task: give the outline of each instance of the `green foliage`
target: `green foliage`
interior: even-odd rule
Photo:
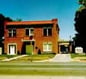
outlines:
[[[0,46],[4,46],[3,45],[2,43],[3,39],[2,37],[4,36],[4,22],[7,21],[12,21],[12,19],[8,17],[6,17],[2,14],[0,14]]]
[[[86,7],[86,0],[79,0],[79,2],[81,5],[85,5]]]
[[[14,21],[22,21],[22,19],[18,18]]]
[[[79,4],[81,5],[78,11],[83,11],[81,10],[86,9],[86,0],[79,0]]]

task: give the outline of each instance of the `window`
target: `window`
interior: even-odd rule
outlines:
[[[29,36],[29,29],[26,29],[26,35]]]
[[[48,51],[51,52],[52,50],[52,42],[44,42],[43,45],[43,51],[48,52]]]
[[[9,37],[16,37],[16,29],[9,29]]]
[[[44,28],[43,31],[43,35],[46,36],[52,36],[52,28]]]
[[[33,36],[34,34],[34,29],[33,28],[29,28],[27,29],[26,30],[26,36]]]

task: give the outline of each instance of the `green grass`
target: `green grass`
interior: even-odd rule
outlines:
[[[86,54],[79,54],[73,53],[75,54],[71,54],[71,58],[80,57],[86,57]]]
[[[7,59],[18,56],[19,55],[0,55],[0,60],[3,60],[9,58]]]
[[[13,62],[30,62],[35,61],[46,60],[54,57],[56,55],[54,54],[41,54],[39,55],[28,55],[24,57],[16,59],[17,60],[10,61]]]
[[[13,60],[10,62],[29,62],[36,61],[49,59],[55,56],[55,54],[42,54],[38,55],[28,55],[24,57],[16,59],[17,60]],[[21,56],[19,55],[0,55],[0,61],[6,59],[13,58],[11,57]]]
[[[37,75],[42,75],[55,76],[72,76],[70,75],[75,76],[86,76],[86,71],[81,71],[83,70],[79,71],[71,70],[67,70],[63,69],[59,71],[59,69],[57,70],[51,70],[53,71],[49,70],[45,70],[47,71],[41,70],[36,70],[38,69],[32,70],[25,70],[17,69],[19,70],[14,69],[16,70],[12,70],[8,69],[10,70],[6,69],[8,70],[4,69],[6,70],[0,70],[1,74],[0,72],[0,75],[4,75],[2,74],[7,75],[34,75],[32,76]],[[6,72],[7,72],[7,73],[6,74]]]
[[[72,63],[74,62],[70,63],[47,63],[49,62],[45,63],[16,63],[8,62],[10,63],[6,62],[2,62],[1,64],[0,62],[0,75],[45,75],[54,76],[52,75],[61,76],[71,76],[69,75],[74,76],[85,76],[86,74],[86,63],[74,63],[76,62]]]
[[[9,62],[0,62],[0,75],[44,75],[55,76],[53,75],[58,76],[86,76],[86,63],[77,62],[61,63],[54,63],[46,62],[42,63],[30,62],[32,61],[43,60],[51,58],[55,56],[54,54],[44,54],[40,55],[34,55],[23,57],[13,61]],[[82,57],[86,55],[75,54],[71,54],[72,58],[82,56]],[[5,57],[7,58],[7,56],[0,56],[1,58]],[[9,59],[11,57],[9,56],[8,56]]]

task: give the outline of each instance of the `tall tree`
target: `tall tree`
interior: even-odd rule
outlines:
[[[4,22],[5,18],[1,13],[0,15],[0,43],[2,39],[2,38],[4,35]]]
[[[86,0],[79,0],[79,4],[86,6]]]
[[[7,21],[12,21],[12,19],[8,17],[6,17],[2,14],[0,14],[0,48],[2,45],[2,43],[4,35],[4,22]]]
[[[76,12],[75,17],[75,29],[77,32],[77,33],[74,40],[75,42],[75,46],[79,46],[83,47],[85,53],[86,51],[86,28],[85,30],[86,26],[86,0],[79,0],[80,5],[81,5],[78,11]]]

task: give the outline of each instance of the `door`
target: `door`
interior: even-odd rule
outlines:
[[[9,54],[11,55],[15,55],[16,53],[16,45],[9,45]]]
[[[33,52],[33,45],[26,45],[26,54],[27,54],[31,55]]]

